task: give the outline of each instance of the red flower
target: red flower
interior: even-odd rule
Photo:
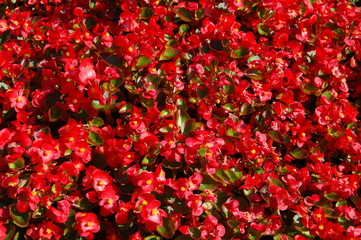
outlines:
[[[0,222],[0,239],[5,239],[6,237],[7,229],[3,224],[3,222]]]
[[[215,217],[210,215],[206,217],[204,221],[204,225],[201,228],[201,239],[208,239],[210,238],[214,240],[221,240],[225,233],[225,227],[221,224],[218,223],[218,219]]]
[[[87,84],[89,80],[94,80],[96,77],[96,73],[94,69],[93,62],[90,60],[92,59],[84,59],[81,63],[79,67],[80,73],[79,71],[79,76],[80,84],[85,85]]]
[[[75,216],[76,226],[75,224],[74,229],[78,230],[78,234],[82,237],[84,237],[87,239],[93,239],[94,237],[94,233],[97,233],[100,229],[100,223],[98,219],[97,220],[97,215],[93,213],[87,213],[78,212]]]

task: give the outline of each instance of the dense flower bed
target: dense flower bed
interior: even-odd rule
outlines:
[[[345,1],[325,0],[201,0],[197,1],[159,0],[16,0],[1,1],[0,8],[0,239],[134,239],[157,240],[166,238],[180,240],[203,239],[316,239],[361,239],[360,157],[361,153],[359,112],[361,105],[360,63],[361,59],[361,10]]]

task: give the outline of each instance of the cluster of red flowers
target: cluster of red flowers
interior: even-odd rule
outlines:
[[[296,239],[361,239],[361,162],[361,129],[359,112],[361,107],[361,9],[343,0],[206,0],[192,1],[170,0],[0,0],[0,239],[67,239],[158,240],[166,238],[180,240],[205,239]]]

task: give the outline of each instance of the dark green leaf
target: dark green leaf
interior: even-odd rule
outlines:
[[[186,135],[187,134],[188,134],[193,131],[193,130],[195,126],[195,120],[193,119],[189,119],[187,120],[181,124],[181,130],[182,134]]]
[[[16,231],[16,228],[14,224],[8,223],[10,224],[4,224],[7,230],[6,233],[6,237],[2,240],[8,240],[13,239],[14,236]]]
[[[152,9],[147,7],[143,7],[142,10],[142,12],[140,16],[140,19],[147,19],[153,16],[154,13]]]
[[[183,163],[182,162],[178,162],[174,160],[175,161],[168,161],[168,160],[164,158],[162,161],[162,165],[166,168],[171,169],[178,169],[182,167],[183,165]]]
[[[307,83],[301,87],[301,90],[307,94],[311,94],[316,93],[319,89],[312,83]]]
[[[1,36],[0,37],[0,46],[2,45],[9,40],[11,35],[11,31],[10,30],[6,30],[8,31],[3,32]]]
[[[12,203],[10,207],[10,215],[12,218],[14,224],[22,228],[27,227],[31,218],[31,213],[30,211],[25,213],[20,213],[22,212],[17,211],[16,207],[16,203]]]
[[[179,8],[181,9],[176,9],[172,10],[184,21],[187,22],[191,22],[192,19],[194,14],[193,12],[185,8]]]
[[[241,106],[240,111],[240,115],[247,115],[253,112],[253,108],[251,104],[245,103]]]
[[[297,159],[303,159],[307,157],[308,155],[308,154],[307,150],[306,150],[302,148],[298,148],[294,149],[291,153],[292,156]]]
[[[205,13],[204,9],[200,8],[195,11],[195,15],[197,20],[202,19],[204,16],[204,11]]]
[[[89,202],[90,201],[84,198],[81,199],[76,201],[75,202],[72,206],[81,210],[90,210],[94,208],[96,204]]]
[[[218,39],[212,39],[210,43],[210,48],[216,51],[224,51],[226,50],[224,46],[223,45],[222,41]]]
[[[175,227],[173,221],[171,219],[164,217],[162,218],[163,222],[163,226],[162,227],[158,226],[157,229],[156,229],[159,234],[165,238],[172,238],[175,232]]]
[[[209,93],[209,91],[206,85],[202,83],[198,85],[200,86],[198,88],[197,86],[196,92],[197,90],[197,94],[200,99],[203,99],[207,97]]]
[[[273,140],[280,143],[283,143],[283,138],[281,134],[277,131],[270,131],[269,135],[271,138]]]
[[[51,107],[48,112],[49,116],[49,121],[54,122],[60,119],[62,115],[62,109],[57,106],[55,106],[55,105]]]

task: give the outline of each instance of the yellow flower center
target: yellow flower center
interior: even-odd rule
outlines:
[[[79,152],[85,152],[85,148],[81,148],[80,147]]]
[[[254,150],[253,148],[251,151],[252,154],[255,154],[256,152],[255,148]]]
[[[93,225],[93,222],[87,222],[87,226],[89,226],[89,227]]]
[[[19,97],[15,100],[18,102],[21,102],[23,98],[24,97]]]
[[[52,230],[48,228],[47,230],[46,228],[46,232],[49,234],[52,233]]]
[[[186,188],[185,187],[181,187],[181,189],[180,190],[184,192],[185,190],[186,192]]]
[[[68,141],[72,142],[70,141],[74,141],[74,138],[73,137],[69,137],[68,140]]]
[[[47,150],[43,152],[46,154],[44,155],[48,155],[52,152],[48,150]]]
[[[157,209],[153,209],[152,211],[152,215],[156,215],[160,213],[159,212]]]
[[[152,180],[148,180],[147,179],[146,184],[148,184],[148,185],[152,183]]]

